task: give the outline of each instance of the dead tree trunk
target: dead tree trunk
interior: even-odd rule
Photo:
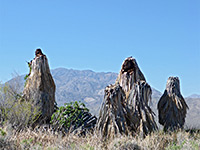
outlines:
[[[117,84],[115,85],[111,85],[107,87],[106,86],[105,92],[104,99],[101,107],[99,116],[98,121],[97,128],[100,132],[103,137],[110,137],[120,133],[121,134],[127,134],[128,132],[128,127],[126,121],[126,112],[124,104],[125,96],[125,95],[121,87]]]
[[[122,66],[121,70],[117,79],[115,85],[107,86],[105,92],[104,101],[100,110],[100,113],[98,121],[98,128],[103,136],[108,136],[112,133],[127,133],[129,130],[132,134],[139,133],[145,133],[142,135],[145,135],[152,131],[157,130],[157,126],[154,120],[154,114],[148,105],[148,103],[151,99],[151,87],[147,84],[145,79],[136,62],[136,60],[129,56],[124,62]]]
[[[127,106],[129,110],[130,114],[131,115],[127,118],[132,118],[132,121],[130,125],[135,133],[137,133],[144,136],[153,131],[157,130],[157,126],[155,121],[154,120],[154,113],[148,105],[148,103],[151,99],[151,95],[152,91],[150,86],[144,81],[141,81],[136,84],[135,84],[130,92],[129,96],[127,100]]]
[[[181,94],[180,89],[179,77],[169,77],[167,82],[166,89],[164,92],[164,93],[160,99],[158,105],[157,105],[159,117],[159,123],[164,126],[164,130],[174,130],[178,128],[182,128],[185,122],[185,119],[188,107],[184,99]]]
[[[144,76],[142,72],[140,70],[135,59],[131,57],[127,57],[129,58],[125,59],[122,65],[120,72],[116,81],[117,84],[118,82],[124,91],[127,97],[128,97],[129,93],[132,88],[134,83],[138,83],[136,82],[142,80],[146,81]]]
[[[54,111],[55,95],[55,84],[50,72],[48,61],[46,56],[41,53],[43,52],[39,53],[36,53],[36,57],[31,61],[30,66],[30,72],[28,77],[26,83],[23,93],[23,98],[26,100],[32,100],[33,102],[33,106],[38,108],[38,109],[41,113],[41,119],[48,120],[50,119]]]

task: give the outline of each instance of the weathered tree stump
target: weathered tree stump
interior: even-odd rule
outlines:
[[[48,61],[46,56],[43,54],[42,53],[40,49],[37,49],[35,58],[33,59],[29,65],[30,65],[30,72],[28,77],[26,83],[23,93],[23,99],[28,100],[32,100],[33,102],[33,106],[37,107],[39,112],[41,112],[41,116],[40,119],[46,120],[50,120],[51,116],[52,115],[54,111],[55,95],[55,85],[54,81],[50,72]]]
[[[104,100],[100,110],[100,113],[98,121],[98,129],[102,135],[102,136],[106,137],[110,137],[110,135],[121,133],[119,134],[125,134],[129,133],[133,134],[141,134],[144,136],[153,131],[157,130],[157,126],[154,120],[154,113],[148,105],[148,103],[151,99],[151,93],[152,95],[151,87],[147,84],[145,79],[136,62],[136,60],[129,56],[123,63],[121,70],[117,79],[115,85],[111,85],[107,87],[106,86]]]
[[[134,133],[136,133],[144,136],[153,131],[157,130],[157,126],[155,121],[154,118],[154,113],[149,106],[148,103],[151,99],[152,90],[151,89],[150,85],[149,85],[144,81],[140,81],[136,84],[135,84],[130,92],[129,96],[127,100],[127,106],[129,110],[130,114],[128,118],[131,118],[131,122],[130,127],[132,127]]]
[[[141,72],[135,59],[131,57],[129,57],[125,59],[122,65],[120,72],[116,81],[117,84],[118,82],[124,91],[127,97],[128,97],[129,93],[132,88],[134,83],[138,83],[136,82],[142,80],[146,81],[144,76],[142,72]]]
[[[164,126],[164,130],[174,130],[179,128],[183,128],[184,122],[185,124],[185,119],[188,107],[180,91],[180,85],[179,78],[177,77],[169,77],[167,81],[166,89],[164,92],[164,93],[160,99],[157,106],[159,117],[159,123]]]
[[[116,85],[111,85],[106,87],[105,92],[104,99],[101,107],[98,121],[97,128],[100,132],[103,137],[110,137],[120,133],[121,134],[127,134],[128,132],[128,128],[126,120],[126,110],[124,105],[125,95],[122,89],[119,85],[120,84],[114,84]]]

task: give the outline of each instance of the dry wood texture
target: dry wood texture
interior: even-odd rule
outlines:
[[[125,96],[125,95],[122,89],[118,84],[114,85],[111,85],[107,87],[106,86],[104,100],[101,107],[98,121],[97,128],[104,137],[109,137],[119,133],[122,134],[127,134],[128,132],[128,128],[126,120],[126,112],[124,104]]]
[[[142,80],[146,81],[144,76],[142,72],[140,70],[135,59],[131,57],[127,57],[129,58],[125,59],[122,65],[120,72],[116,81],[117,84],[118,82],[124,91],[127,97],[128,97],[129,93],[132,88],[132,85],[133,87],[134,83],[138,83],[136,82]]]
[[[41,117],[46,120],[49,120],[54,111],[55,95],[55,84],[50,72],[48,61],[46,56],[41,53],[37,53],[35,58],[30,62],[31,71],[28,78],[27,79],[26,85],[23,92],[23,98],[26,100],[33,100],[33,105],[38,108],[39,111],[41,111]]]
[[[177,77],[169,77],[167,81],[166,89],[164,92],[164,93],[160,99],[157,107],[158,109],[159,119],[159,123],[163,125],[164,126],[164,130],[174,130],[178,128],[182,128],[185,122],[185,119],[188,107],[180,91],[180,85],[179,78]]]
[[[127,100],[127,106],[130,113],[129,119],[130,117],[131,119],[131,125],[130,125],[135,133],[139,134],[144,136],[153,131],[157,130],[157,126],[155,121],[154,118],[154,113],[149,106],[148,103],[151,99],[152,90],[151,89],[150,85],[149,85],[144,81],[140,81],[136,83],[138,84],[134,84],[132,90],[131,90]]]
[[[115,85],[111,85],[105,88],[105,94],[103,102],[101,107],[97,127],[103,137],[110,137],[110,136],[118,133],[125,134],[129,133],[134,134],[141,134],[145,136],[152,131],[157,130],[157,126],[154,120],[154,114],[148,105],[148,103],[151,99],[151,93],[152,95],[151,87],[147,84],[145,79],[136,62],[136,60],[130,57],[123,62],[121,70],[117,79]]]

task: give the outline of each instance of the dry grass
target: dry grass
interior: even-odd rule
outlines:
[[[34,131],[28,128],[26,131],[16,132],[7,126],[7,128],[3,128],[0,132],[1,136],[0,137],[0,149],[18,149],[16,150],[23,149],[43,149],[52,150],[67,149],[78,150],[82,149],[85,150],[108,149],[120,149],[118,150],[127,149],[149,149],[158,150],[162,149],[177,150],[181,149],[190,150],[200,150],[200,133],[191,133],[183,131],[174,132],[172,133],[156,132],[148,136],[144,139],[139,137],[125,136],[118,136],[112,139],[108,140],[101,140],[97,134],[89,135],[85,137],[79,137],[75,135],[71,134],[66,136],[62,136],[62,134],[58,133],[52,133],[50,130],[46,131],[40,131],[42,130]]]

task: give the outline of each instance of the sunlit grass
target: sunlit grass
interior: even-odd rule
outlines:
[[[89,134],[83,138],[73,134],[69,134],[65,136],[57,132],[52,132],[52,130],[43,131],[42,128],[36,131],[36,130],[27,129],[21,132],[17,132],[11,129],[7,127],[5,127],[0,131],[5,134],[0,134],[1,143],[0,148],[6,147],[10,147],[18,149],[77,149],[77,150],[81,149],[85,150],[106,149],[156,149],[154,150],[161,149],[173,150],[186,149],[199,150],[200,146],[200,133],[196,132],[190,133],[191,132],[181,131],[167,133],[160,131],[153,133],[145,138],[144,139],[138,136],[134,137],[130,136],[118,136],[112,139],[107,140],[103,140],[96,134]],[[12,130],[12,132],[8,131]],[[9,133],[11,134],[6,134]]]

